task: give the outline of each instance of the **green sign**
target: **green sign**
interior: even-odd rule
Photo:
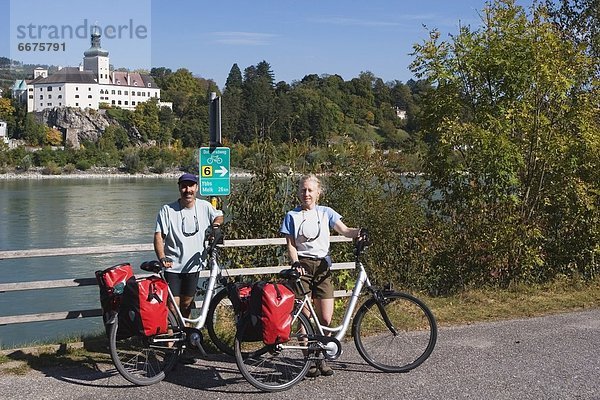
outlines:
[[[230,149],[227,147],[202,147],[199,152],[200,190],[200,194],[204,196],[221,196],[230,194]]]

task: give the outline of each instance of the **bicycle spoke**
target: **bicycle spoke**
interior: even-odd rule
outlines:
[[[173,368],[181,351],[182,343],[179,333],[172,335],[173,340],[170,342],[171,346],[155,345],[151,343],[152,339],[139,336],[124,338],[118,337],[118,317],[115,322],[110,326],[109,333],[109,344],[111,356],[116,368],[123,377],[132,383],[139,385],[148,385],[156,383],[164,379],[166,372]],[[176,318],[169,311],[169,320],[171,331],[179,332],[178,326]],[[169,338],[169,335],[160,335],[161,339]]]
[[[290,340],[283,344],[265,346],[262,341],[247,341],[243,339],[245,331],[249,323],[244,324],[240,329],[235,341],[236,362],[243,376],[255,387],[264,391],[278,391],[288,389],[303,379],[308,369],[310,360],[305,332],[312,333],[312,327],[306,318],[302,314],[293,324]]]
[[[403,372],[415,368],[428,358],[432,351],[437,338],[437,329],[434,318],[429,309],[419,300],[407,294],[396,293],[388,295],[381,305],[383,310],[391,324],[386,322],[375,299],[368,300],[357,313],[354,323],[354,340],[361,356],[370,364],[379,369],[389,372]]]

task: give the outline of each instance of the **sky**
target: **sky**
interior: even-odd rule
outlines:
[[[100,27],[102,48],[109,51],[111,65],[130,69],[166,67],[174,71],[185,67],[196,76],[214,80],[221,90],[234,63],[242,70],[263,61],[269,62],[276,81],[291,83],[309,74],[339,74],[345,81],[359,76],[360,72],[369,71],[386,82],[397,80],[404,82],[416,78],[409,68],[413,58],[413,45],[428,39],[428,29],[439,29],[443,39],[457,32],[459,25],[479,26],[485,0],[424,0],[416,1],[394,0],[253,0],[105,0],[101,1],[79,0],[56,0],[49,2],[34,0],[0,0],[0,55],[26,63],[77,66],[82,62],[83,54],[90,46],[89,35],[94,24]],[[52,43],[51,50],[43,49],[35,43]],[[29,51],[23,46],[30,44]],[[518,3],[531,3],[525,0]]]

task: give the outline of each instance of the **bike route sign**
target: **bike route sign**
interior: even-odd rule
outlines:
[[[230,149],[227,147],[203,147],[199,149],[200,194],[204,196],[221,196],[230,194]]]

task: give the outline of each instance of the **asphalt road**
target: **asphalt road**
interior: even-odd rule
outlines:
[[[334,377],[307,379],[288,391],[276,393],[261,393],[248,384],[238,372],[234,360],[215,355],[211,360],[200,360],[193,366],[180,366],[161,383],[148,387],[132,387],[106,364],[65,369],[53,368],[33,371],[24,376],[0,375],[0,399],[143,399],[320,399],[545,399],[600,399],[600,309],[579,312],[527,319],[478,324],[440,329],[437,345],[431,357],[417,369],[405,374],[389,374],[378,372],[363,362],[350,341],[344,345],[344,354],[332,365],[336,372]]]

